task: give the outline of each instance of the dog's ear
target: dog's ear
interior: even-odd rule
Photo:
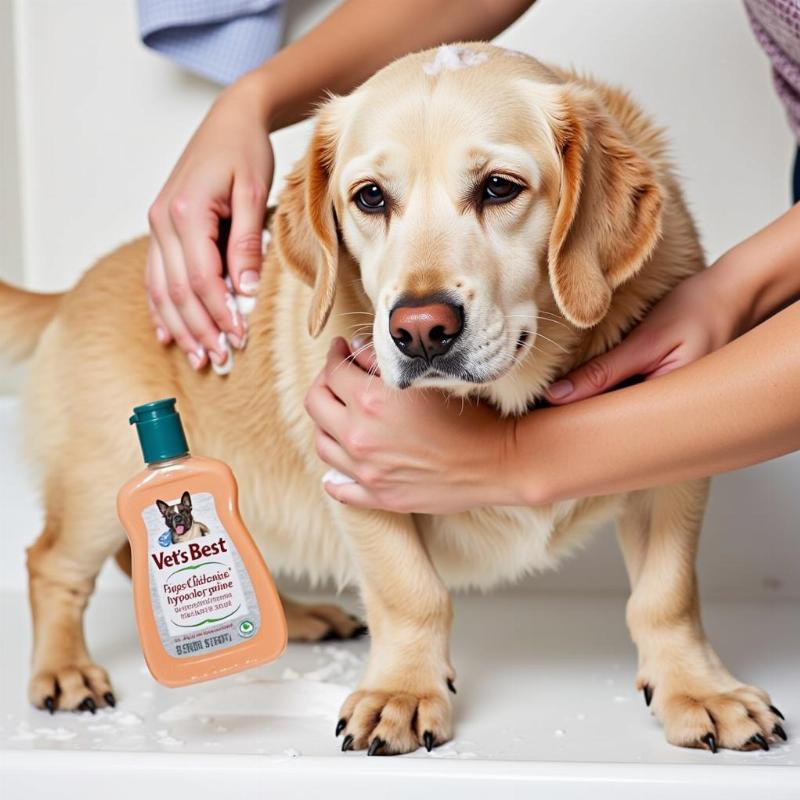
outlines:
[[[324,327],[331,311],[335,297],[339,255],[338,235],[330,183],[339,133],[342,98],[332,97],[319,111],[314,131],[306,154],[287,177],[285,187],[280,195],[273,228],[273,240],[281,258],[313,291],[308,320],[310,336],[317,337]]]
[[[169,504],[157,498],[156,504],[162,516],[166,516],[166,514],[169,508]]]
[[[181,497],[181,504],[185,507],[190,510],[192,509],[192,504],[191,497],[188,491],[184,491]]]
[[[613,290],[636,273],[651,254],[661,234],[661,213],[663,194],[652,163],[637,150],[608,112],[599,96],[584,87],[566,86],[551,120],[561,163],[561,178],[559,199],[548,247],[549,280],[560,310],[569,321],[583,329],[598,323],[609,310]]]

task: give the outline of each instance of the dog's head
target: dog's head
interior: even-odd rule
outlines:
[[[171,505],[160,499],[155,502],[173,536],[173,543],[177,541],[188,533],[191,529],[194,523],[192,512],[192,502],[189,492],[183,492],[179,503]]]
[[[549,303],[575,329],[592,328],[607,314],[615,288],[635,274],[651,253],[660,235],[662,192],[651,162],[630,142],[598,92],[556,74],[527,57],[477,42],[414,54],[387,66],[348,97],[332,97],[320,110],[307,156],[288,178],[273,228],[280,257],[314,289],[308,327],[314,337],[322,331],[334,303],[339,262],[345,251],[358,266],[362,287],[374,310],[372,335],[382,378],[394,386],[487,384],[497,380],[533,353],[541,309]]]

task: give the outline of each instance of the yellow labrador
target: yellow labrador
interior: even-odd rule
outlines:
[[[36,706],[67,709],[102,703],[111,689],[106,672],[92,661],[84,643],[81,619],[99,569],[125,542],[113,511],[116,488],[140,466],[140,454],[125,422],[133,404],[176,395],[194,450],[229,461],[240,480],[243,515],[275,569],[359,586],[373,640],[365,675],[340,712],[344,748],[396,754],[445,742],[453,736],[450,587],[489,587],[559,563],[603,520],[616,519],[632,588],[626,619],[640,655],[637,683],[672,743],[691,747],[751,749],[783,733],[767,693],[732,677],[708,643],[701,626],[693,561],[707,492],[705,480],[624,495],[572,500],[537,508],[491,508],[443,517],[353,510],[330,501],[319,486],[324,467],[315,455],[312,424],[303,411],[303,396],[324,361],[330,335],[349,335],[355,320],[369,319],[382,379],[396,388],[434,386],[483,398],[508,415],[525,412],[553,378],[611,346],[674,284],[704,266],[697,234],[669,165],[664,139],[624,92],[485,43],[473,43],[415,54],[394,62],[347,97],[333,97],[321,107],[307,155],[290,175],[278,208],[247,348],[228,377],[193,372],[180,352],[158,347],[150,329],[142,280],[147,240],[134,241],[101,260],[70,293],[49,298],[3,287],[0,293],[0,341],[8,352],[34,356],[26,399],[29,447],[43,466],[46,523],[28,558],[35,634],[30,699]],[[314,611],[346,636],[355,624],[334,608]],[[286,601],[296,627],[312,613]]]

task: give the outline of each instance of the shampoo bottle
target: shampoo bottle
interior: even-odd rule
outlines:
[[[117,512],[130,541],[135,609],[144,656],[151,673],[162,684],[173,687],[220,677],[279,658],[287,642],[286,622],[279,596],[263,559],[239,516],[236,481],[229,467],[220,460],[191,456],[173,398],[136,407],[129,423],[135,424],[147,467],[118,491]]]

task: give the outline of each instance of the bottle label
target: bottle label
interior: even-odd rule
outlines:
[[[163,646],[171,656],[180,658],[212,653],[238,645],[255,634],[260,624],[258,605],[249,575],[233,542],[218,517],[213,495],[207,492],[190,494],[187,490],[178,498],[159,500],[141,512],[148,535],[148,555],[151,601],[155,620]]]

